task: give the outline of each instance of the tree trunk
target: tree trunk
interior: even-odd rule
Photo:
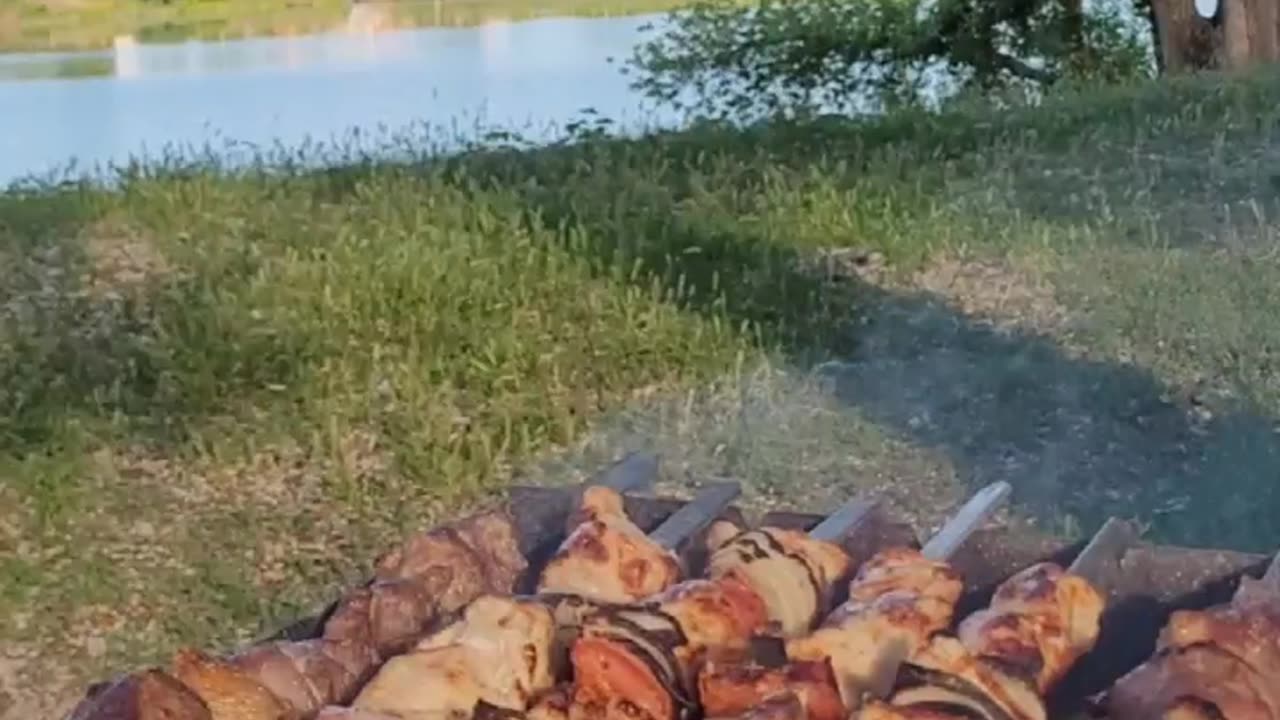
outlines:
[[[1216,69],[1229,70],[1242,69],[1253,65],[1280,61],[1280,0],[1220,0],[1217,14],[1211,19],[1202,18],[1196,11],[1194,0],[1152,0],[1162,72],[1174,73]]]

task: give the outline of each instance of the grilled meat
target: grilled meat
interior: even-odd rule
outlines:
[[[766,625],[766,611],[762,600],[746,585],[733,576],[715,580],[692,580],[673,586],[645,605],[602,609],[584,621],[581,637],[574,645],[570,656],[574,670],[574,693],[571,714],[575,719],[616,720],[644,718],[671,720],[690,708],[697,664],[709,649],[745,648],[752,635]]]
[[[829,615],[818,630],[807,636],[788,640],[786,650],[789,659],[814,661],[829,657],[846,707],[857,707],[862,694],[869,689],[887,689],[900,663],[925,648],[931,637],[949,626],[963,585],[955,571],[945,564],[926,559],[918,551],[894,548],[880,552],[861,567],[850,584],[850,599]]]
[[[515,526],[508,513],[495,510],[478,513],[452,524],[434,528],[411,537],[401,546],[378,561],[374,577],[380,581],[409,580],[423,587],[438,613],[456,613],[481,594],[507,594],[512,592],[516,582],[528,563],[519,550]]]
[[[551,688],[550,658],[554,629],[551,612],[540,603],[487,595],[471,603],[461,620],[418,644],[413,651],[390,659],[361,691],[351,707],[407,717],[421,715],[471,716],[479,702],[518,712],[525,710],[535,694]]]
[[[1280,715],[1274,702],[1268,702],[1268,695],[1274,694],[1274,683],[1269,687],[1266,679],[1241,661],[1210,644],[1166,650],[1127,674],[1116,683],[1108,694],[1108,714],[1115,720],[1144,720],[1169,717],[1214,717],[1214,711],[1228,720],[1279,720]]]
[[[942,600],[949,606],[954,606],[963,591],[963,582],[958,572],[946,563],[925,558],[916,548],[898,547],[880,551],[861,566],[849,586],[851,600],[870,601],[888,592],[908,591]]]
[[[1280,720],[1280,591],[1269,582],[1244,578],[1232,602],[1202,611],[1174,611],[1158,639],[1156,655],[1120,679],[1108,693],[1108,711],[1114,720],[1210,718]]]
[[[349,703],[373,668],[373,658],[367,647],[359,644],[318,640],[296,642],[275,642],[258,645],[228,659],[229,665],[251,677],[278,698],[301,718],[311,718],[325,705]]]
[[[275,695],[251,675],[222,660],[193,649],[183,649],[178,652],[173,661],[173,676],[198,696],[207,707],[213,720],[295,720],[300,714]]]
[[[999,665],[1007,672],[1033,680],[1039,692],[1044,693],[1053,687],[1079,658],[1092,649],[1100,632],[1100,619],[1106,602],[1085,578],[1067,573],[1054,563],[1041,563],[1025,569],[1008,579],[997,588],[989,607],[964,619],[958,629],[958,637],[970,653]]]
[[[197,694],[169,674],[157,669],[151,669],[122,677],[110,683],[95,685],[69,715],[67,720],[214,720],[209,708]]]
[[[765,700],[788,691],[795,694],[805,711],[805,720],[841,720],[846,716],[845,708],[837,689],[835,678],[828,661],[789,663],[779,668],[768,668],[748,663],[710,660],[703,665],[698,676],[698,695],[705,715],[709,717],[726,717],[744,714]]]
[[[766,604],[772,634],[793,637],[809,632],[829,606],[833,586],[843,578],[849,570],[850,560],[844,550],[835,544],[813,539],[803,532],[776,528],[763,528],[741,532],[731,523],[723,521],[713,524],[708,533],[708,546],[711,552],[708,562],[709,578],[737,577],[754,589]]]
[[[384,658],[406,651],[442,617],[457,612],[482,594],[509,594],[528,563],[519,552],[513,521],[505,512],[490,511],[479,513],[449,525],[438,527],[411,537],[401,547],[378,560],[374,582],[348,593],[326,622],[323,632],[324,639],[371,649],[367,658],[371,667]],[[364,676],[369,668],[347,667],[356,674]]]
[[[735,717],[734,720],[806,720],[807,714],[803,703],[795,693],[785,692],[770,697],[744,713]],[[708,720],[718,720],[712,716],[708,716]]]
[[[926,648],[912,656],[910,661],[901,666],[887,700],[888,704],[900,707],[948,708],[950,712],[958,714],[968,712],[972,716],[989,720],[1047,720],[1046,709],[1033,683],[1005,672],[997,665],[969,653],[957,638],[939,635],[931,640]]]
[[[680,567],[675,554],[652,541],[624,514],[622,496],[608,487],[594,486],[584,491],[581,508],[574,518],[576,524],[542,572],[538,587],[538,593],[554,594],[559,593],[574,594],[600,602],[624,603],[639,600],[661,592],[676,582],[680,574]]]

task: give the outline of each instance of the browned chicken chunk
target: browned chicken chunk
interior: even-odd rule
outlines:
[[[708,543],[711,554],[708,561],[708,576],[713,579],[733,575],[744,581],[758,593],[767,607],[771,633],[792,638],[809,632],[828,609],[833,588],[848,572],[851,558],[836,544],[812,539],[804,532],[774,528],[763,528],[741,532],[733,524],[722,521],[714,524],[708,532]]]
[[[625,515],[621,494],[607,487],[593,485],[584,492],[576,526],[563,542],[542,572],[538,586],[538,593],[549,594],[562,593],[579,595],[593,601],[623,603],[639,600],[656,594],[674,584],[680,576],[680,567],[675,554],[654,542]]]
[[[1031,679],[1041,693],[1047,692],[1065,675],[1078,659],[1093,648],[1100,630],[1100,621],[1105,602],[1100,593],[1085,579],[1065,572],[1061,567],[1051,563],[1039,563],[1016,574],[997,587],[989,607],[964,619],[958,629],[958,636],[969,652],[999,665],[1007,672]]]

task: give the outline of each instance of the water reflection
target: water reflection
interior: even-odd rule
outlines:
[[[230,140],[257,146],[293,145],[342,137],[352,129],[399,128],[417,123],[447,129],[440,141],[478,133],[478,125],[521,129],[532,139],[550,138],[552,125],[562,126],[588,107],[632,125],[672,119],[647,113],[610,57],[626,55],[641,36],[641,26],[662,19],[658,14],[602,19],[561,18],[520,22],[494,21],[466,28],[431,28],[373,34],[342,29],[319,35],[151,45],[134,36],[118,37],[110,52],[0,56],[0,107],[23,109],[0,114],[0,184],[31,173],[47,173],[76,157],[82,164],[125,161],[145,148],[154,151],[167,145],[193,147]]]

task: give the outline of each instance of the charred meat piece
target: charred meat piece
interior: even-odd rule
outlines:
[[[763,528],[741,532],[733,524],[721,521],[712,525],[708,533],[708,545],[711,552],[708,562],[709,578],[737,577],[752,587],[763,600],[767,608],[771,634],[794,637],[810,631],[828,608],[833,586],[847,575],[850,564],[849,556],[837,545],[811,538],[804,532],[774,528]]]
[[[710,717],[725,717],[742,715],[772,697],[788,691],[795,694],[804,708],[806,720],[841,720],[847,715],[828,661],[789,663],[779,668],[768,668],[748,663],[734,662],[723,663],[711,660],[703,664],[698,676],[698,694],[704,713]]]
[[[361,683],[366,680],[373,666],[373,658],[366,648],[360,645],[322,640],[276,642],[257,645],[227,659],[228,664],[252,678],[278,698],[301,718],[310,718],[327,705],[348,703],[353,698]]]
[[[199,696],[207,707],[213,720],[295,720],[300,714],[249,674],[225,661],[193,649],[183,649],[178,652],[173,661],[173,676]]]
[[[443,616],[456,613],[481,594],[509,594],[527,563],[518,550],[514,523],[506,512],[488,511],[416,535],[377,562],[374,582],[348,593],[325,623],[323,638],[369,648],[375,653],[372,662],[406,651]]]
[[[433,602],[437,613],[451,613],[460,610],[481,594],[506,594],[512,591],[517,580],[528,564],[519,551],[515,526],[510,516],[505,511],[491,510],[473,515],[454,523],[425,531],[409,538],[401,546],[378,561],[374,576],[379,581],[410,580],[422,587]]]
[[[427,632],[440,615],[430,589],[414,580],[373,581],[369,586],[350,591],[326,622],[323,633],[325,639],[369,648],[375,655],[373,662],[405,651]]]
[[[214,716],[203,700],[193,691],[173,677],[158,669],[151,669],[120,678],[110,683],[95,686],[68,716],[68,720],[213,720]]]
[[[1041,563],[1020,571],[998,587],[988,608],[970,615],[959,625],[958,636],[969,652],[1000,665],[1008,672],[1032,679],[1041,693],[1047,692],[1062,678],[1076,661],[1094,647],[1100,630],[1100,621],[1105,603],[1100,593],[1084,578],[1068,573],[1054,563]]]
[[[594,601],[620,603],[636,601],[659,593],[677,582],[681,569],[675,554],[654,542],[624,514],[622,496],[608,487],[594,486],[584,491],[581,510],[575,516],[576,524],[542,572],[538,587],[539,594],[575,594]]]
[[[471,715],[479,702],[522,713],[536,694],[551,688],[550,655],[555,631],[550,611],[540,603],[486,595],[471,604],[461,620],[418,644],[412,652],[391,658],[360,692],[352,707],[406,717],[437,713]]]

